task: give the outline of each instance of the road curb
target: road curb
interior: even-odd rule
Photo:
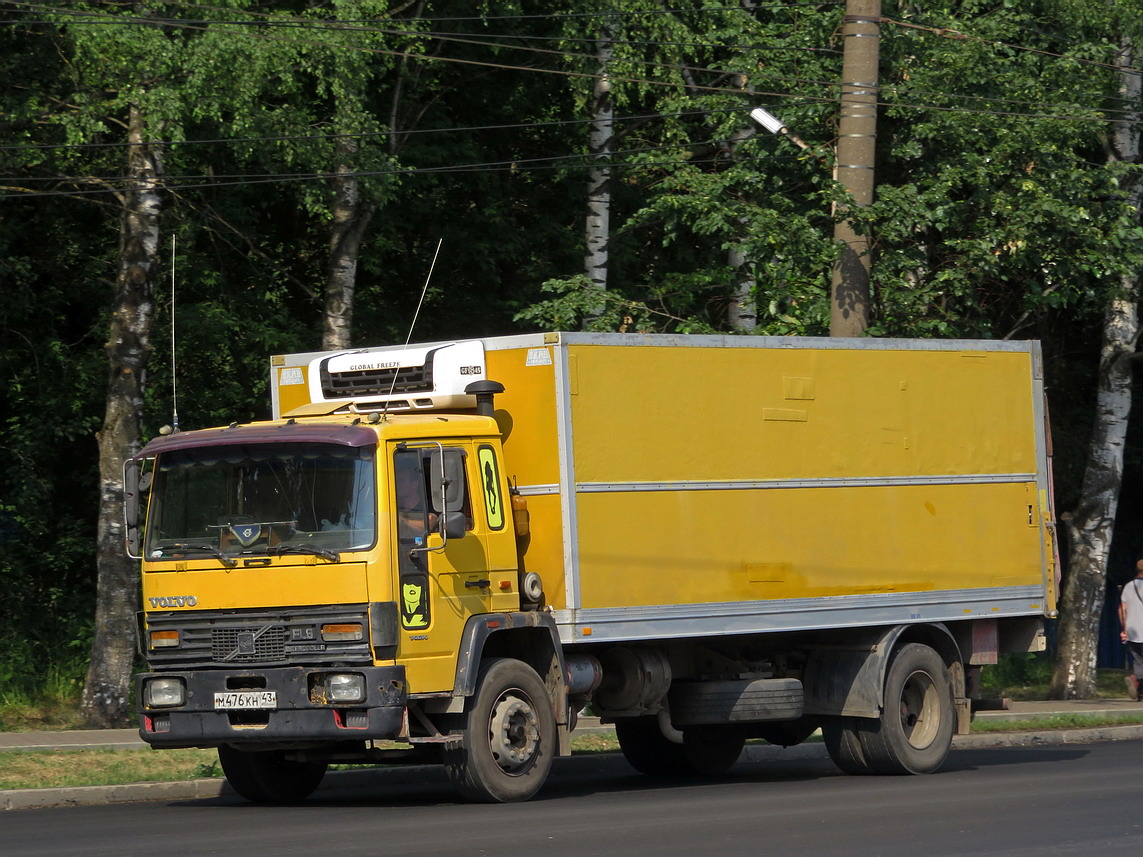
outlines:
[[[199,800],[238,797],[223,779],[197,779],[178,782],[152,782],[105,786],[7,790],[0,790],[0,811],[20,810],[157,801]],[[955,737],[953,749],[1044,746],[1143,739],[1143,724],[1129,725],[1075,729],[1015,732],[980,733]],[[363,788],[418,784],[441,772],[440,766],[412,766],[329,772],[316,794],[333,797]],[[787,760],[824,759],[829,757],[822,743],[806,743],[787,748],[765,745],[747,745],[742,758],[746,762],[761,762]],[[571,758],[591,762],[590,753]],[[565,764],[573,760],[560,760]]]

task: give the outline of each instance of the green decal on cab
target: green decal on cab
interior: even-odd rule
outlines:
[[[478,448],[477,458],[489,528],[493,530],[499,530],[504,527],[505,519],[505,513],[497,463],[494,449],[490,446],[482,446]]]
[[[403,577],[401,581],[401,597],[400,601],[402,626],[407,629],[421,629],[429,626],[429,604],[427,596],[427,580],[416,577]]]

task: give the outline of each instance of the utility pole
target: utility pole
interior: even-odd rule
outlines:
[[[878,72],[881,0],[847,0],[843,31],[843,62],[836,172],[836,180],[848,189],[857,207],[867,207],[873,202],[878,86]],[[835,225],[834,239],[843,245],[840,258],[834,265],[831,284],[831,336],[862,336],[868,326],[871,252],[869,235],[858,235],[851,220],[842,220]]]

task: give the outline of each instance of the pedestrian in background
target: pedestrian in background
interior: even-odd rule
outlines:
[[[1140,688],[1143,681],[1143,559],[1139,559],[1136,564],[1136,577],[1122,587],[1119,611],[1119,617],[1121,625],[1121,641],[1126,644],[1130,660],[1131,675],[1125,676],[1129,697],[1134,700],[1140,700]]]

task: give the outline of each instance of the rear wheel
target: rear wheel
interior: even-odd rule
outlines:
[[[485,663],[478,677],[477,691],[466,707],[462,737],[457,743],[446,745],[444,755],[445,771],[463,798],[480,802],[513,802],[528,800],[540,789],[549,774],[556,749],[556,725],[551,702],[544,684],[532,668],[516,659],[495,659]]]
[[[682,744],[670,741],[663,733],[656,716],[629,717],[615,720],[615,727],[622,754],[631,766],[641,773],[655,777],[677,776],[687,772],[688,766]]]
[[[684,729],[683,754],[688,768],[692,772],[706,776],[720,776],[728,772],[739,759],[745,743],[745,737],[741,730],[732,726],[705,726]]]
[[[825,746],[831,759],[839,769],[848,774],[867,774],[873,771],[862,747],[859,732],[858,719],[849,717],[828,718],[821,726]]]
[[[796,720],[778,721],[751,725],[751,736],[761,738],[772,744],[784,747],[794,746],[802,743],[823,725],[817,717],[806,716]]]
[[[943,659],[931,647],[914,643],[903,646],[895,653],[886,678],[883,712],[881,718],[863,723],[860,733],[861,746],[873,770],[879,773],[932,773],[942,765],[951,747],[954,730],[955,710],[951,680]]]
[[[726,773],[740,757],[745,741],[742,730],[729,726],[707,726],[686,728],[682,733],[682,743],[673,742],[664,734],[658,716],[617,719],[615,723],[617,737],[624,757],[639,772],[652,777],[672,777],[693,775],[718,776]]]
[[[248,800],[261,803],[287,803],[300,801],[309,797],[322,781],[327,767],[326,762],[302,762],[288,759],[283,751],[242,751],[226,745],[218,747],[219,760],[227,780],[237,793]]]

